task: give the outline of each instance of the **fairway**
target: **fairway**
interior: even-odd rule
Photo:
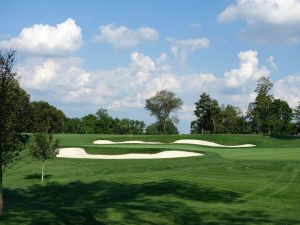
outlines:
[[[245,148],[225,148],[183,144],[131,144],[93,145],[93,140],[130,141],[131,136],[103,135],[77,135],[59,134],[63,147],[80,147],[90,154],[112,155],[134,153],[158,153],[169,149],[203,153],[202,157],[195,157],[168,159],[101,160],[57,158],[46,162],[46,172],[44,184],[40,183],[40,162],[31,159],[28,150],[23,151],[20,160],[16,162],[5,171],[4,195],[5,201],[5,212],[0,221],[0,224],[137,224],[300,224],[299,208],[300,204],[300,138],[274,137],[255,135],[183,135],[133,136],[133,140],[148,141],[168,143],[181,139],[194,139],[210,141],[226,145],[249,144],[255,144],[257,147]]]

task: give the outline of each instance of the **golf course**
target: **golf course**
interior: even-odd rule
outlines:
[[[136,224],[300,224],[299,208],[300,204],[300,138],[293,136],[233,135],[228,134],[184,135],[136,135],[60,134],[54,136],[61,140],[61,146],[65,148],[70,147],[83,148],[88,154],[103,155],[117,155],[133,153],[152,154],[170,150],[193,152],[204,154],[200,156],[178,158],[150,159],[114,159],[110,160],[98,159],[80,159],[57,157],[52,160],[47,160],[45,167],[45,179],[43,184],[40,180],[40,164],[38,160],[33,160],[27,148],[21,152],[20,159],[8,167],[4,172],[4,189],[5,211],[0,220],[1,224]],[[226,145],[232,145],[252,144],[256,147],[238,148],[213,147],[191,144],[177,144],[172,142],[184,139],[199,140]],[[126,144],[92,144],[97,140],[107,140],[115,142],[130,141]],[[161,142],[158,144],[146,144],[142,142]],[[140,140],[141,144],[129,143]]]

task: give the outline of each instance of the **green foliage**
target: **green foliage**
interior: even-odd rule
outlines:
[[[51,105],[47,102],[41,101],[35,101],[31,103],[30,122],[30,132],[34,133],[36,132],[55,133],[59,133],[64,131],[65,127],[64,122],[65,124],[66,117],[64,113],[62,111]]]
[[[177,122],[178,122],[178,119],[175,113],[182,107],[183,103],[183,102],[180,97],[176,97],[175,93],[170,91],[164,90],[157,92],[156,95],[148,99],[146,99],[146,102],[145,109],[149,110],[151,116],[155,116],[157,120],[157,124],[159,124],[158,129],[160,133],[166,134],[166,130],[168,121]],[[171,117],[172,112],[173,116]]]
[[[298,135],[300,134],[300,101],[299,104],[294,111],[293,117],[295,122],[294,127],[295,125],[295,130]]]
[[[44,161],[49,159],[53,159],[59,152],[59,147],[60,143],[59,139],[54,139],[52,134],[42,133],[36,133],[32,135],[31,141],[29,147],[32,157],[41,161]]]
[[[59,139],[54,139],[52,134],[44,133],[36,133],[32,135],[31,143],[30,141],[29,147],[32,157],[33,158],[38,159],[41,163],[41,181],[45,180],[44,179],[44,163],[46,160],[55,158],[59,151],[60,142]]]
[[[3,54],[0,51],[0,167],[2,172],[2,166],[5,166],[16,159],[22,149],[23,145],[21,140],[20,135],[25,129],[28,123],[28,119],[27,115],[29,106],[29,95],[20,87],[18,82],[16,79],[17,74],[13,70],[13,65],[15,57],[15,51],[11,51]],[[2,173],[1,176],[2,179]]]
[[[65,124],[64,132],[69,133],[84,133],[83,125],[81,119],[79,118],[66,118],[64,125]]]
[[[272,103],[271,105],[270,112],[270,126],[271,134],[274,135],[283,134],[287,134],[291,131],[291,127],[290,123],[292,119],[292,114],[293,110],[289,107],[288,103],[279,99],[275,99]]]
[[[213,133],[216,132],[216,119],[220,110],[219,104],[218,104],[217,100],[213,99],[211,99],[209,95],[204,92],[200,95],[200,99],[195,103],[196,107],[194,113],[197,117],[196,121],[193,125],[193,132],[199,133],[203,134],[205,130],[210,130],[212,134]]]
[[[148,125],[146,128],[145,134],[148,135],[158,135],[159,133],[159,132],[155,123],[151,123],[153,124]]]
[[[257,85],[255,91],[257,94],[257,96],[254,103],[250,103],[248,111],[248,118],[250,119],[251,123],[252,130],[255,132],[261,132],[265,134],[270,134],[271,132],[271,108],[273,100],[273,96],[268,94],[271,89],[273,85],[270,79],[265,77],[263,77],[258,80]]]
[[[83,117],[82,120],[82,126],[85,134],[86,133],[88,134],[93,133],[97,133],[96,128],[97,117],[95,115],[91,114],[88,115]]]
[[[178,130],[173,121],[169,120],[167,120],[165,126],[165,130],[163,133],[163,126],[165,125],[158,122],[151,124],[148,126],[147,126],[145,134],[149,135],[166,134],[179,134]]]

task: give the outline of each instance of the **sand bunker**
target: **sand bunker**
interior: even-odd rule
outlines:
[[[161,152],[154,154],[146,154],[136,153],[117,155],[95,155],[86,153],[85,149],[79,148],[61,148],[57,157],[68,158],[73,158],[94,159],[156,159],[173,158],[190,157],[197,156],[201,156],[205,154],[185,151],[171,150]]]
[[[230,146],[226,145],[218,144],[213,142],[200,140],[188,139],[182,139],[174,142],[172,143],[177,144],[190,144],[206,146],[217,147],[239,148],[248,147],[255,147],[255,145],[251,144],[247,144]],[[93,144],[107,145],[108,144],[164,144],[160,142],[151,142],[135,141],[131,141],[115,142],[108,140],[96,140],[98,141],[94,141]]]
[[[178,140],[172,143],[181,144],[188,144],[201,145],[205,146],[220,147],[239,148],[242,147],[254,147],[256,146],[251,144],[235,145],[233,146],[223,145],[212,142],[200,140],[186,139],[180,139],[182,140]]]
[[[94,144],[104,145],[107,144],[162,144],[159,142],[152,142],[136,141],[127,141],[119,142],[115,142],[108,140],[97,140],[92,143]]]

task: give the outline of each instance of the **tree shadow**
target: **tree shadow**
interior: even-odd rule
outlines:
[[[298,140],[296,139],[300,140],[300,136],[292,135],[270,135],[271,138],[283,140]]]
[[[41,180],[41,174],[37,173],[32,174],[26,175],[25,174],[24,179],[26,179]],[[44,174],[44,179],[48,179],[52,177],[53,177],[53,175],[47,174],[45,176]]]
[[[231,205],[238,204],[243,205],[242,197],[239,193],[204,187],[190,183],[171,180],[166,181],[145,183],[141,184],[134,184],[100,181],[90,183],[74,182],[66,184],[50,183],[45,186],[35,185],[26,189],[5,189],[5,213],[0,219],[5,224],[115,224],[229,224],[256,224],[275,223],[269,215],[262,211],[253,211],[241,210],[229,211],[225,209],[220,211],[210,210],[206,207],[214,203]]]

